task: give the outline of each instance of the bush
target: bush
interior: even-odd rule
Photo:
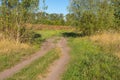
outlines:
[[[86,35],[90,35],[96,32],[97,31],[96,24],[96,19],[97,19],[94,13],[86,11],[87,12],[84,12],[81,18],[81,24],[80,28],[83,34]]]
[[[27,42],[33,44],[40,44],[42,40],[41,35],[37,33],[32,30],[26,30],[22,36],[20,41],[23,43]]]

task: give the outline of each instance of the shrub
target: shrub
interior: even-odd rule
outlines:
[[[23,43],[27,42],[33,44],[40,44],[42,40],[41,35],[37,33],[32,30],[26,30],[22,36],[20,41]]]

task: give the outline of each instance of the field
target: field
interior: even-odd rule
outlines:
[[[57,36],[59,37],[60,35],[61,37],[63,32],[64,34],[65,30],[37,30],[36,32],[42,35],[42,39],[47,39],[52,37]]]
[[[105,32],[101,34],[98,34],[90,36],[86,36],[80,37],[80,35],[76,35],[79,33],[70,32],[73,30],[70,31],[62,30],[37,30],[35,31],[39,34],[41,34],[41,39],[45,41],[51,38],[55,41],[52,41],[56,43],[58,40],[59,42],[60,37],[64,37],[63,36],[67,39],[68,45],[70,48],[70,52],[69,54],[71,58],[69,64],[66,65],[66,70],[62,75],[62,76],[61,80],[119,80],[120,78],[120,71],[119,73],[120,67],[120,51],[119,53],[120,45],[120,40],[119,33],[111,33]],[[13,66],[20,62],[24,61],[26,59],[31,55],[39,50],[40,48],[35,45],[31,45],[26,43],[22,43],[16,44],[15,41],[11,41],[6,39],[7,40],[1,40],[0,43],[0,72]],[[56,60],[60,58],[60,50],[55,48],[55,49],[50,50],[47,54],[40,58],[36,60],[29,65],[24,68],[19,72],[7,79],[8,80],[39,80],[47,76],[45,75],[49,72],[48,70],[50,65]]]
[[[0,0],[0,80],[120,80],[120,0],[63,0],[65,1],[59,0],[60,1],[54,0]]]

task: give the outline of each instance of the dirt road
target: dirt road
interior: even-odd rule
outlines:
[[[42,80],[59,80],[62,78],[60,78],[62,73],[64,72],[66,68],[65,68],[67,63],[68,63],[70,58],[68,52],[69,54],[69,47],[67,46],[67,42],[65,38],[61,38],[57,45],[61,50],[61,54],[62,54],[59,60],[55,61],[51,66],[50,65],[49,72],[45,78],[41,79]]]
[[[32,55],[27,59],[26,60],[21,62],[14,66],[9,69],[6,70],[2,72],[0,72],[0,80],[4,80],[12,76],[16,73],[18,72],[26,66],[30,64],[37,59],[43,56],[49,51],[53,48],[58,47],[60,47],[62,55],[61,57],[50,66],[48,75],[44,78],[42,79],[45,80],[60,80],[60,76],[65,69],[65,65],[68,63],[69,59],[69,54],[68,56],[69,49],[67,45],[67,42],[65,38],[61,38],[57,44],[56,46],[55,40],[57,39],[53,38],[51,39],[49,39],[45,42],[43,44],[40,51]]]
[[[37,59],[43,56],[44,54],[45,56],[45,52],[46,53],[50,50],[55,47],[55,44],[53,44],[54,40],[55,39],[49,39],[43,43],[40,51],[32,55],[27,59],[26,60],[21,62],[22,63],[19,63],[16,65],[12,67],[11,68],[4,71],[0,73],[0,80],[3,80],[13,75],[18,72],[26,66],[28,65]]]

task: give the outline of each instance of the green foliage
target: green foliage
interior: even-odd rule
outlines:
[[[96,26],[97,20],[96,22],[96,17],[94,13],[87,11],[86,11],[82,14],[81,21],[80,19],[81,24],[80,28],[85,36],[87,34],[88,35],[92,34],[98,30],[95,26]]]
[[[112,0],[115,10],[115,15],[114,13],[115,17],[115,21],[116,25],[115,24],[115,29],[120,31],[120,1],[118,0]]]
[[[70,40],[69,38],[69,44],[71,47],[71,61],[66,72],[64,74],[62,80],[119,80],[120,78],[120,71],[119,73],[120,67],[120,59],[111,54],[106,54],[106,52],[102,51],[99,47],[95,45],[91,42],[85,38],[74,38],[76,39],[71,38]]]
[[[40,44],[42,41],[41,35],[37,33],[32,30],[26,30],[22,36],[20,41],[23,43],[28,42],[32,44]],[[22,33],[23,33],[23,32],[22,31]]]
[[[66,15],[66,23],[65,23],[68,27],[69,25],[72,26],[78,26],[79,24],[79,23],[74,14],[70,13]]]
[[[1,13],[0,21],[1,25],[0,23],[0,30],[5,36],[7,38],[9,37],[13,39],[16,39],[17,42],[21,42],[20,41],[21,34],[23,35],[24,33],[23,32],[21,33],[21,29],[26,26],[24,25],[28,22],[29,22],[30,17],[28,16],[32,13],[35,13],[38,8],[39,2],[39,0],[0,0],[1,5],[0,6],[0,15]],[[24,30],[26,30],[25,27]]]
[[[55,25],[65,25],[64,16],[63,14],[59,14],[55,13],[49,14],[45,12],[38,12],[36,15],[37,19],[34,21],[32,22],[38,24],[42,24]]]
[[[68,23],[71,22],[69,25],[72,25],[77,27],[77,30],[79,30],[85,35],[90,35],[97,32],[105,30],[111,30],[109,29],[120,30],[117,28],[120,28],[119,26],[120,22],[119,17],[119,0],[101,0],[103,1],[99,0],[70,0],[70,3],[69,7],[70,15],[69,13],[66,17]],[[70,16],[71,15],[73,16]]]

